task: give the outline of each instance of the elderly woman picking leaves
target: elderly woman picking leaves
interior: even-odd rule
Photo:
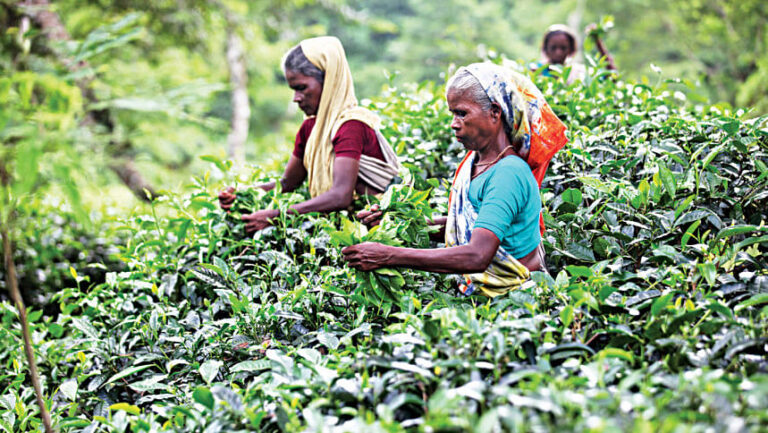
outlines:
[[[342,44],[336,37],[320,37],[304,40],[286,54],[283,63],[285,77],[294,94],[293,100],[307,116],[297,134],[294,149],[280,182],[283,191],[293,191],[307,181],[312,199],[292,206],[291,211],[296,213],[329,212],[348,208],[355,194],[379,194],[385,189],[397,173],[399,167],[395,153],[379,131],[380,120],[374,113],[357,105],[352,77]],[[241,217],[246,223],[246,231],[250,233],[271,226],[271,220],[279,215],[279,210],[257,210]],[[230,209],[235,199],[234,188],[229,187],[218,195],[222,209]],[[275,181],[261,186],[265,190],[274,189]]]
[[[457,273],[465,275],[459,289],[466,295],[477,292],[492,298],[518,288],[528,279],[531,271],[544,270],[544,255],[541,240],[543,229],[539,189],[551,157],[566,143],[565,127],[554,114],[537,88],[525,77],[511,70],[489,63],[479,63],[460,68],[447,84],[446,96],[449,108],[454,116],[451,126],[457,139],[469,151],[456,171],[449,198],[449,216],[434,221],[445,224],[445,249],[415,249],[386,246],[378,243],[362,243],[341,250],[350,266],[363,270],[371,270],[382,267],[406,267],[441,273]],[[358,215],[367,223],[372,223],[380,216],[379,212],[365,212]]]

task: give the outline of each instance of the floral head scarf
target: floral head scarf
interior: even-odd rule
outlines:
[[[568,141],[565,134],[566,128],[553,112],[541,93],[529,78],[510,69],[491,63],[475,63],[459,69],[464,69],[476,78],[491,101],[497,103],[501,108],[505,122],[509,128],[509,137],[514,146],[519,146],[516,151],[529,165],[539,185],[541,185],[549,163],[556,152],[562,148]]]

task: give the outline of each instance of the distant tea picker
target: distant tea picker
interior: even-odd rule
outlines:
[[[541,213],[542,208],[539,189],[551,159],[566,143],[565,127],[552,111],[541,93],[527,77],[500,66],[489,63],[477,63],[459,69],[447,84],[446,97],[448,106],[454,117],[451,126],[457,139],[469,151],[457,169],[450,192],[447,218],[434,219],[435,224],[444,226],[446,249],[417,249],[393,247],[375,243],[364,243],[347,247],[341,251],[350,266],[363,270],[371,270],[382,267],[406,267],[441,273],[455,273],[465,275],[459,290],[466,295],[477,292],[492,298],[518,288],[529,279],[530,271],[545,270],[544,253],[541,238],[544,228]],[[382,213],[374,209],[357,214],[365,224],[375,225]]]
[[[328,212],[349,208],[355,194],[377,194],[383,192],[398,172],[399,166],[396,155],[379,130],[380,120],[373,112],[358,106],[351,73],[342,44],[337,38],[328,36],[304,40],[286,54],[282,63],[285,77],[294,94],[293,100],[307,116],[296,136],[294,149],[280,181],[283,191],[293,191],[307,181],[312,199],[290,206],[295,213]],[[271,226],[271,220],[279,215],[279,210],[255,210],[251,214],[243,216],[248,234]],[[218,195],[221,208],[229,210],[235,198],[235,188],[229,187]],[[276,182],[259,185],[264,190],[274,189]]]
[[[552,76],[550,67],[553,65],[572,68],[567,79],[568,83],[584,79],[586,72],[584,65],[576,61],[576,57],[578,42],[576,35],[570,28],[562,24],[554,24],[548,28],[543,37],[541,47],[542,60],[531,65],[531,69],[537,71],[541,69],[542,76]],[[610,70],[616,70],[613,59],[600,37],[600,27],[596,24],[590,24],[585,30],[586,35],[592,38],[600,55],[606,59],[606,68]]]

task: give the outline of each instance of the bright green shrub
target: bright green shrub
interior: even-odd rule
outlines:
[[[766,231],[767,137],[764,119],[746,120],[738,114],[685,104],[674,81],[650,86],[594,77],[573,86],[540,77],[536,80],[570,130],[571,143],[557,155],[543,189],[550,275],[535,272],[532,286],[492,301],[459,297],[449,279],[401,269],[376,282],[389,288],[388,296],[372,296],[359,285],[364,275],[343,266],[336,243],[351,243],[372,233],[389,242],[409,241],[422,246],[426,194],[402,186],[392,194],[404,194],[388,205],[410,219],[389,217],[387,225],[366,235],[349,214],[280,216],[273,227],[243,239],[238,220],[217,209],[214,195],[221,185],[209,185],[204,175],[185,194],[171,195],[155,204],[170,216],[142,215],[126,219],[127,240],[120,253],[126,271],[107,274],[104,283],[73,285],[54,296],[63,313],[55,317],[37,315],[34,321],[40,361],[56,421],[62,430],[155,431],[699,431],[735,428],[758,432],[768,421],[764,408],[768,405]],[[389,94],[374,104],[384,112],[390,137],[406,161],[425,168],[424,178],[449,176],[459,154],[450,138],[438,88],[427,83],[427,93]],[[35,419],[18,352],[13,344],[0,353],[6,373],[0,377],[0,425],[9,430],[21,428],[22,415]],[[296,193],[278,204],[270,193],[254,192],[239,196],[248,206],[284,206],[303,197]],[[11,309],[4,303],[2,331],[8,340],[18,339]],[[428,137],[433,143],[420,149],[418,137]]]

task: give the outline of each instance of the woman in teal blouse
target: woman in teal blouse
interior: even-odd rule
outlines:
[[[466,295],[478,292],[491,298],[520,287],[529,277],[529,272],[545,269],[540,226],[541,202],[539,188],[550,159],[566,142],[564,126],[552,112],[541,94],[528,78],[508,69],[489,63],[479,63],[460,68],[447,84],[446,96],[449,108],[454,116],[451,126],[457,139],[469,152],[459,166],[452,185],[447,218],[437,219],[435,223],[444,224],[446,249],[417,249],[393,247],[375,243],[365,243],[345,248],[342,252],[350,266],[363,270],[371,270],[381,267],[408,267],[435,272],[464,274],[464,281],[458,289]],[[373,223],[381,216],[380,212],[366,212],[358,215],[366,224]]]
[[[541,207],[541,201],[538,187],[530,169],[523,159],[514,154],[509,154],[487,169],[471,179],[468,197],[470,203],[478,214],[474,227],[487,229],[500,239],[500,246],[514,257],[524,257],[540,245],[541,237],[538,224]]]

